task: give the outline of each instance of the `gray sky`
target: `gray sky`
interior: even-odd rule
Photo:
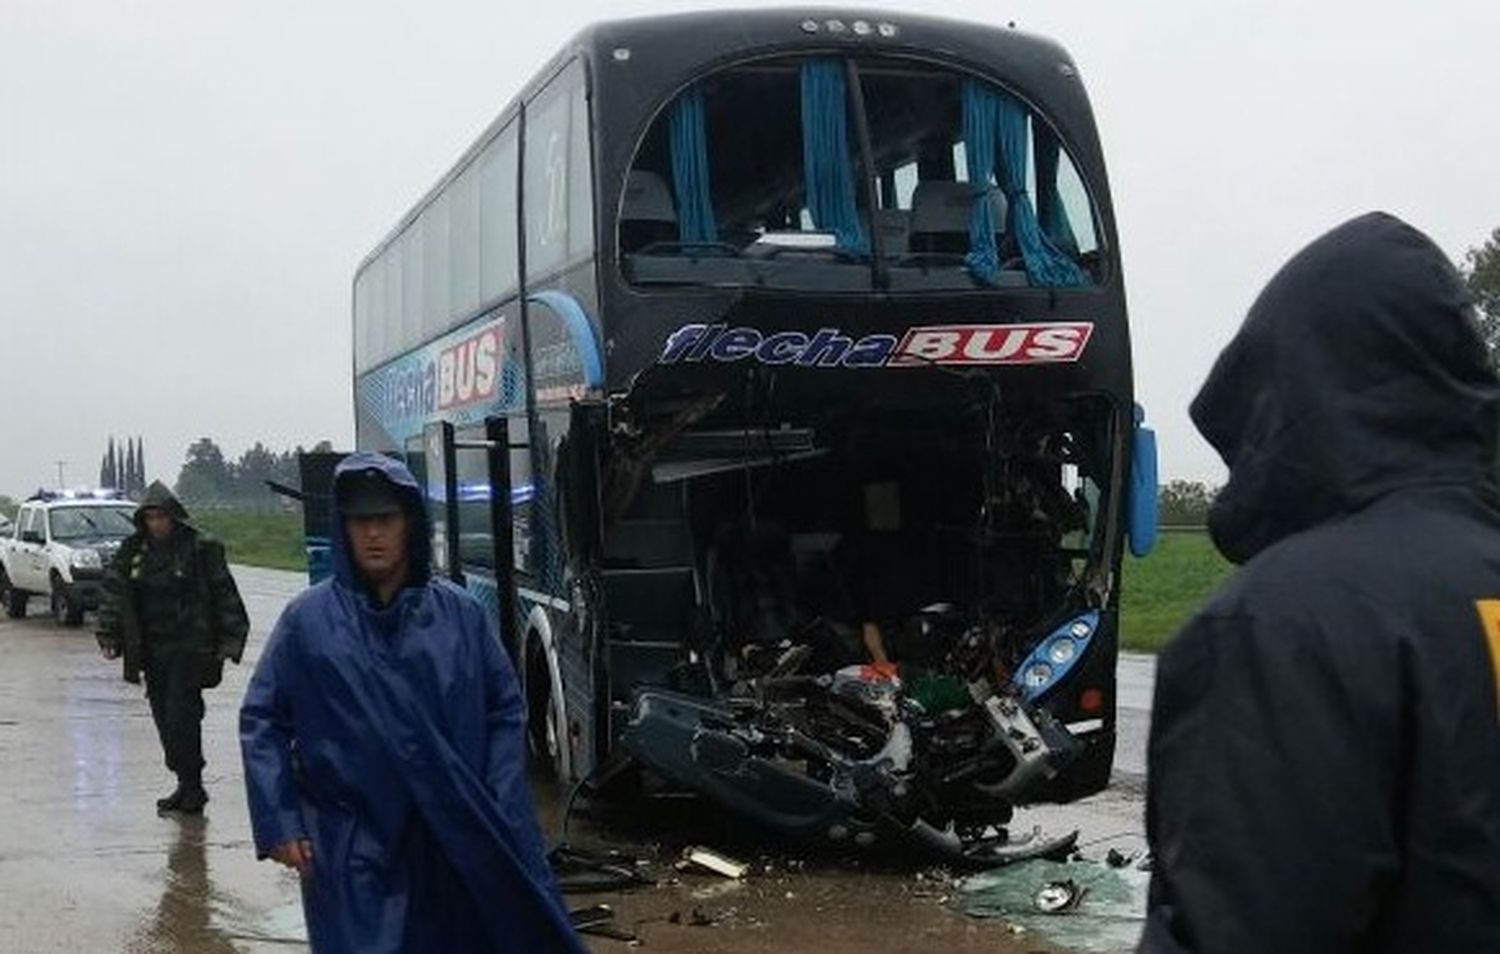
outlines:
[[[210,435],[233,457],[258,438],[277,448],[324,439],[351,445],[349,291],[354,266],[568,36],[595,19],[725,4],[624,0],[529,3],[242,0],[0,0],[0,492],[15,495],[56,481],[55,460],[66,460],[68,483],[93,482],[108,434],[143,434],[151,475],[174,479],[189,441]],[[1409,218],[1456,258],[1500,223],[1500,108],[1492,101],[1500,5],[1486,0],[1426,2],[1023,2],[909,2],[866,5],[1017,24],[1061,40],[1079,63],[1099,118],[1117,209],[1133,322],[1138,392],[1161,436],[1163,477],[1223,478],[1221,465],[1187,422],[1186,405],[1259,287],[1299,245],[1346,217],[1379,207]]]

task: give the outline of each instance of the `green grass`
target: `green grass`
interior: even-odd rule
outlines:
[[[302,516],[298,513],[260,513],[205,510],[193,512],[192,523],[225,544],[229,562],[269,568],[296,571],[306,571]]]
[[[1231,572],[1233,568],[1214,548],[1207,533],[1202,531],[1171,531],[1160,534],[1154,551],[1143,560],[1126,555],[1123,576],[1121,615],[1122,648],[1135,651],[1156,652]]]

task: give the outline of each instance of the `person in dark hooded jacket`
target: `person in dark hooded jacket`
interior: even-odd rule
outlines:
[[[201,812],[209,798],[201,780],[204,766],[201,733],[204,705],[202,690],[220,684],[224,660],[240,661],[250,624],[226,561],[222,544],[188,524],[188,512],[165,485],[158,481],[151,483],[133,517],[138,530],[124,541],[105,573],[98,636],[99,645],[106,659],[122,658],[124,680],[137,684],[144,673],[148,699],[168,768],[179,780],[174,792],[156,801],[158,811]]]
[[[299,870],[310,942],[316,954],[491,954],[583,951],[553,877],[530,799],[525,752],[524,708],[515,671],[477,601],[461,588],[431,573],[429,526],[416,480],[404,466],[380,455],[363,453],[348,456],[335,471],[336,530],[331,541],[333,575],[291,601],[274,629],[244,699],[240,725],[251,821],[257,854]]]
[[[1500,518],[1496,476],[1500,397],[1463,282],[1430,239],[1396,218],[1374,213],[1349,222],[1312,243],[1271,279],[1191,406],[1193,420],[1229,466],[1229,479],[1209,513],[1216,546],[1241,568],[1160,655],[1149,751],[1147,830],[1155,865],[1141,950],[1153,954],[1396,952],[1463,954],[1500,950]]]

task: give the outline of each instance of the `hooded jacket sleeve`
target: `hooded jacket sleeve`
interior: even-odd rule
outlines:
[[[275,846],[306,837],[294,778],[293,749],[295,740],[287,658],[295,642],[295,604],[284,612],[268,640],[245,695],[240,714],[240,733],[250,818],[257,856],[264,859]]]
[[[1200,615],[1177,637],[1160,658],[1150,741],[1147,828],[1155,865],[1141,951],[1151,954],[1263,952],[1322,954],[1361,950],[1399,866],[1397,807],[1401,695],[1397,660],[1375,658],[1395,651],[1371,638],[1366,660],[1339,659],[1323,626],[1351,625],[1349,618],[1330,623],[1278,613],[1276,617]]]
[[[238,664],[242,657],[249,629],[249,620],[242,600],[228,566],[224,547],[219,541],[202,536],[199,541],[201,566],[209,600],[209,611],[217,645],[216,652],[220,659],[228,659]]]
[[[122,652],[124,647],[125,602],[128,598],[126,577],[130,555],[134,548],[127,543],[119,548],[104,568],[101,586],[101,596],[97,627],[96,638],[101,648],[117,653]]]

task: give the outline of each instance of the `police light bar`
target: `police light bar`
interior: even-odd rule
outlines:
[[[60,500],[85,500],[89,499],[106,500],[121,500],[126,498],[122,490],[110,488],[100,488],[98,489],[78,489],[50,490],[40,489],[28,498],[28,501],[50,502]]]

